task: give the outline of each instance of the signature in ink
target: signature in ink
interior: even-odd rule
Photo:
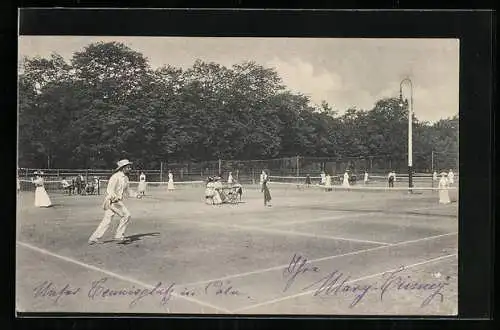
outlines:
[[[387,272],[382,275],[382,285],[377,285],[377,280],[367,284],[358,282],[360,280],[352,279],[350,275],[338,269],[335,269],[311,283],[302,288],[302,291],[311,290],[313,296],[322,297],[344,295],[354,295],[349,307],[354,307],[367,296],[370,291],[378,291],[381,302],[388,291],[396,290],[400,292],[430,292],[421,303],[421,308],[429,305],[434,299],[444,300],[443,290],[449,283],[451,277],[447,276],[444,281],[440,281],[426,282],[415,280],[409,275],[404,275],[405,267],[402,266],[394,271]],[[319,273],[319,268],[311,266],[306,258],[300,255],[294,254],[287,268],[283,269],[283,276],[286,281],[284,291],[288,290],[297,277],[308,272]]]
[[[61,289],[58,289],[52,281],[44,281],[33,289],[34,297],[36,298],[43,297],[47,297],[54,298],[53,304],[56,304],[62,296],[77,295],[82,289],[78,287],[73,287],[69,284],[65,284]]]
[[[90,288],[87,292],[88,299],[93,300],[121,297],[127,297],[131,298],[129,305],[131,308],[144,298],[148,297],[157,296],[161,297],[161,304],[166,305],[169,300],[175,295],[186,297],[193,296],[209,295],[220,296],[241,296],[246,295],[248,299],[252,297],[238,290],[230,280],[223,281],[219,280],[212,281],[201,287],[189,288],[185,288],[176,292],[176,283],[166,284],[159,282],[153,287],[149,288],[142,288],[134,286],[126,288],[112,288],[109,277],[104,277],[90,283]],[[37,286],[33,290],[35,298],[42,297],[49,297],[54,299],[54,303],[57,303],[62,296],[76,295],[83,291],[80,287],[75,288],[68,284],[59,289],[52,281],[45,281]]]
[[[299,275],[303,274],[307,272],[319,272],[319,268],[315,266],[308,265],[308,259],[300,255],[294,254],[287,268],[284,269],[283,273],[283,277],[287,280],[284,287],[283,292],[287,291],[293,283],[297,277]]]
[[[107,287],[108,278],[105,277],[91,283],[91,287],[88,292],[88,297],[93,300],[97,298],[103,298],[119,296],[124,296],[133,297],[129,305],[130,307],[134,307],[137,303],[139,301],[145,297],[152,296],[161,296],[161,304],[164,305],[170,300],[174,290],[174,283],[162,287],[162,282],[159,282],[152,288],[141,289],[134,286],[130,288],[114,289]]]
[[[303,290],[311,289],[310,288],[319,284],[319,287],[314,291],[313,296],[328,296],[342,294],[354,294],[354,298],[349,307],[351,308],[355,306],[366,296],[367,292],[373,289],[373,285],[357,284],[349,284],[350,276],[343,273],[338,270],[334,270],[325,276],[321,278],[317,281],[303,288]]]
[[[437,296],[441,303],[445,300],[442,291],[445,286],[449,285],[450,276],[446,276],[444,281],[432,282],[426,283],[413,280],[410,275],[404,276],[401,273],[406,269],[402,265],[400,268],[392,272],[388,272],[384,274],[385,280],[380,289],[380,300],[382,301],[385,294],[387,292],[395,289],[399,291],[430,291],[430,294],[421,302],[421,308],[429,305]]]

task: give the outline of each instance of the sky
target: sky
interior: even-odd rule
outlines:
[[[409,76],[413,84],[414,113],[419,120],[432,122],[459,114],[459,39],[372,39],[290,38],[154,37],[54,36],[19,36],[19,57],[47,57],[54,52],[59,54],[69,61],[74,52],[81,51],[90,43],[102,41],[106,42],[113,41],[121,42],[144,55],[153,68],[169,65],[184,68],[191,67],[196,59],[222,64],[228,67],[244,61],[254,61],[262,66],[275,68],[289,90],[307,95],[313,103],[318,104],[325,100],[341,114],[347,109],[354,107],[365,110],[372,109],[377,100],[387,97],[398,97],[401,80]],[[403,84],[403,96],[409,98],[411,92],[408,84]]]

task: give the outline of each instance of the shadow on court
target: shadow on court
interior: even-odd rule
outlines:
[[[144,237],[155,237],[160,236],[160,233],[158,232],[151,232],[153,233],[148,233],[131,235],[126,237],[127,240],[124,242],[119,244],[127,245],[132,243],[138,241],[142,240]]]

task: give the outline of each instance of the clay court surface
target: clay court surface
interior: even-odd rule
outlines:
[[[172,192],[166,192],[166,186],[158,187],[150,186],[144,199],[130,198],[124,202],[133,215],[126,234],[132,239],[127,245],[110,242],[100,245],[89,246],[86,241],[102,219],[102,196],[71,196],[49,191],[53,204],[51,208],[37,208],[33,206],[34,192],[25,191],[18,194],[16,264],[16,305],[19,312],[193,313],[220,314],[357,314],[452,315],[457,313],[458,233],[458,207],[456,192],[451,192],[453,204],[439,205],[436,191],[426,191],[413,194],[401,191],[325,191],[317,188],[299,189],[292,185],[270,184],[272,207],[264,207],[262,195],[257,186],[245,185],[242,202],[236,205],[206,206],[203,200],[204,187],[185,185]],[[129,294],[105,295],[104,289],[117,290],[127,289]],[[117,217],[104,238],[110,241],[118,221]],[[369,287],[356,304],[352,305],[363,289]]]

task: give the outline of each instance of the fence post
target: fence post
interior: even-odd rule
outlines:
[[[222,163],[222,161],[219,157],[218,164],[218,175],[222,175],[221,167]]]
[[[299,160],[300,156],[298,154],[296,157],[296,172],[297,180],[297,184],[299,184],[299,176],[300,172],[299,165]]]
[[[161,160],[160,165],[160,182],[163,182],[163,163]]]
[[[431,170],[432,176],[433,176],[431,180],[432,184],[432,188],[434,188],[434,173],[433,175],[434,171],[434,152],[432,149],[431,154]]]

